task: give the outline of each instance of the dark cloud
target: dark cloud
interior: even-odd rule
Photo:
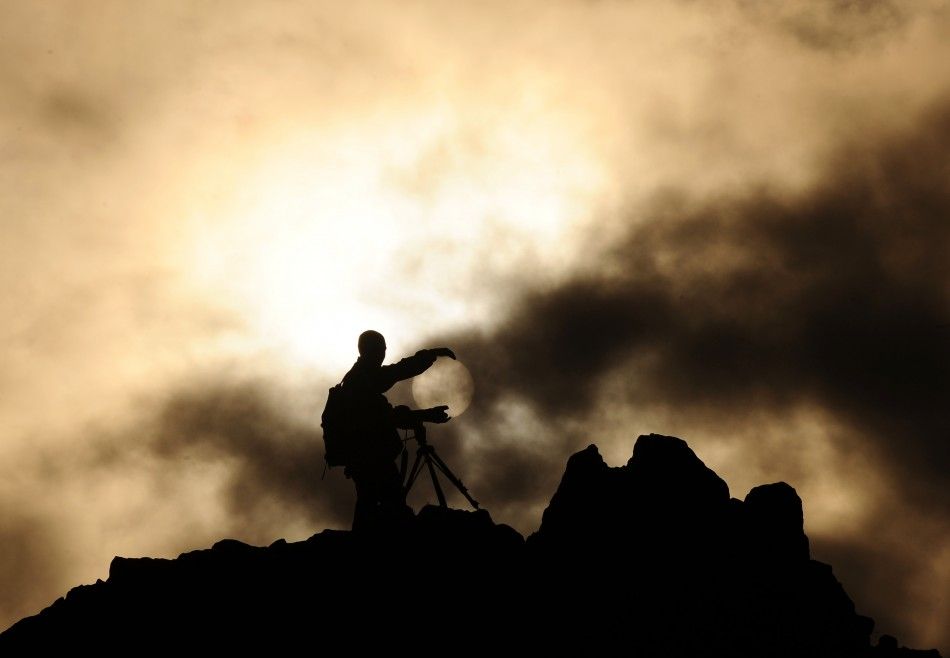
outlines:
[[[352,518],[354,487],[338,467],[324,474],[323,443],[317,423],[325,397],[314,391],[308,420],[297,416],[273,382],[254,380],[235,382],[208,380],[173,387],[164,400],[138,418],[123,432],[108,435],[89,446],[83,467],[92,472],[107,473],[130,468],[144,451],[149,475],[157,492],[176,485],[189,463],[219,464],[226,470],[226,483],[215,500],[196,503],[225,506],[226,526],[200,530],[215,539],[226,533],[236,534],[246,541],[267,542],[277,538],[273,533],[303,520],[315,532],[327,527],[348,528]],[[465,416],[452,423],[431,428],[430,441],[440,456],[476,498],[500,520],[517,523],[522,531],[533,532],[536,514],[525,513],[525,509],[546,502],[555,488],[564,464],[564,454],[571,449],[556,432],[546,436],[532,447],[503,442],[466,443],[466,431],[485,419]],[[436,499],[428,474],[423,472],[409,501],[417,508]],[[413,404],[406,384],[401,384],[388,395],[393,403]],[[451,504],[461,507],[469,505],[444,477],[440,479]],[[139,446],[129,447],[128,436],[145,438]],[[409,459],[414,458],[415,443],[409,441]]]
[[[906,25],[915,12],[911,7],[888,0],[807,0],[791,3],[775,0],[764,1],[738,0],[738,5],[752,17],[761,21],[773,23],[807,47],[823,50],[850,50],[879,45],[879,38],[890,34]]]
[[[526,449],[521,446],[508,444],[469,451],[462,455],[461,466],[473,476],[466,481],[482,505],[496,515],[498,519],[513,523],[527,535],[537,529],[536,515],[530,512],[532,506],[545,506],[556,489],[565,465],[562,452],[556,445],[546,445],[543,451]]]
[[[780,410],[802,402],[817,405],[864,433],[924,499],[947,510],[950,494],[947,487],[950,381],[950,195],[946,182],[950,171],[950,106],[933,112],[916,133],[886,139],[884,144],[853,144],[833,159],[822,182],[808,193],[792,195],[764,188],[729,197],[698,201],[670,192],[633,218],[628,237],[595,274],[529,295],[491,337],[448,336],[439,339],[456,347],[478,381],[492,383],[480,389],[481,412],[511,396],[527,399],[546,418],[582,418],[596,407],[598,389],[608,375],[629,373],[628,403],[727,415],[753,407]]]
[[[912,622],[904,612],[917,607],[918,596],[914,589],[916,575],[929,566],[890,545],[881,546],[869,538],[864,543],[853,540],[837,540],[825,537],[810,541],[813,556],[833,566],[834,574],[852,598],[860,603],[859,612],[875,619],[875,633],[896,636],[904,645],[915,632]]]
[[[103,107],[101,102],[89,97],[85,94],[72,90],[61,89],[49,94],[42,102],[42,114],[51,133],[72,132],[84,133],[96,138],[96,143],[101,147],[113,138],[113,134],[116,128],[117,120],[114,113]]]
[[[63,546],[58,535],[41,516],[6,504],[0,504],[0,594],[0,620],[14,620],[35,612],[49,603],[48,592],[53,591],[60,585],[65,567]],[[0,631],[5,625],[0,623]]]
[[[223,463],[228,469],[228,481],[222,493],[223,501],[234,524],[247,537],[259,537],[258,542],[277,538],[267,536],[268,531],[297,519],[306,519],[316,531],[325,527],[348,527],[352,514],[353,494],[348,482],[339,476],[323,479],[323,445],[319,428],[294,416],[276,396],[272,387],[260,382],[247,381],[235,383],[204,382],[182,387],[171,393],[150,422],[148,449],[166,462],[161,468],[172,470],[185,459]],[[314,418],[321,412],[314,401]]]

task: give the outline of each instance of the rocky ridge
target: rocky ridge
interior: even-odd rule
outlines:
[[[828,565],[811,559],[803,524],[802,502],[793,488],[782,482],[755,487],[742,501],[730,497],[728,487],[681,439],[653,434],[639,437],[627,465],[609,468],[593,445],[573,455],[537,531],[525,540],[512,528],[494,523],[488,513],[425,507],[415,517],[365,534],[327,529],[305,541],[256,547],[230,539],[174,559],[114,558],[107,580],[75,588],[37,615],[22,620],[0,635],[2,655],[24,655],[64,649],[122,653],[203,648],[218,651],[253,647],[366,650],[414,648],[425,653],[484,650],[623,652],[636,656],[939,657],[938,652],[904,649],[889,635],[871,646],[872,619],[860,615]]]

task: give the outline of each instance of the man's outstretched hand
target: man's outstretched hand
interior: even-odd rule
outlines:
[[[440,347],[428,350],[431,354],[437,357],[448,357],[454,360],[456,359],[456,356],[452,350],[446,347]]]
[[[446,412],[448,405],[441,405],[433,408],[422,410],[419,412],[423,421],[433,423],[443,423],[447,422],[451,419]]]

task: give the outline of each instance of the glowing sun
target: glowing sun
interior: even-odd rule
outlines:
[[[413,379],[411,389],[414,400],[420,408],[426,408],[442,405],[449,405],[448,414],[453,417],[457,417],[467,409],[473,397],[474,385],[471,375],[466,367],[459,361],[441,358],[431,368],[421,375]]]

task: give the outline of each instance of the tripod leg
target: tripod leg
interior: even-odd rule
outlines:
[[[462,481],[453,473],[439,456],[435,453],[433,448],[430,454],[431,459],[435,461],[435,465],[440,469],[447,478],[460,492],[476,510],[479,509],[479,504],[469,493]]]
[[[433,484],[435,490],[441,507],[446,508],[447,506],[447,502],[443,491],[440,484],[434,467],[432,461],[432,452],[431,449],[426,453],[425,459]]]
[[[421,472],[422,464],[422,458],[421,451],[417,451],[412,467],[409,472],[408,478],[407,478],[403,487],[404,495],[407,496],[419,474]]]
[[[400,478],[400,482],[405,482],[407,473],[408,461],[408,450],[404,447],[400,456],[400,468],[399,472]]]

